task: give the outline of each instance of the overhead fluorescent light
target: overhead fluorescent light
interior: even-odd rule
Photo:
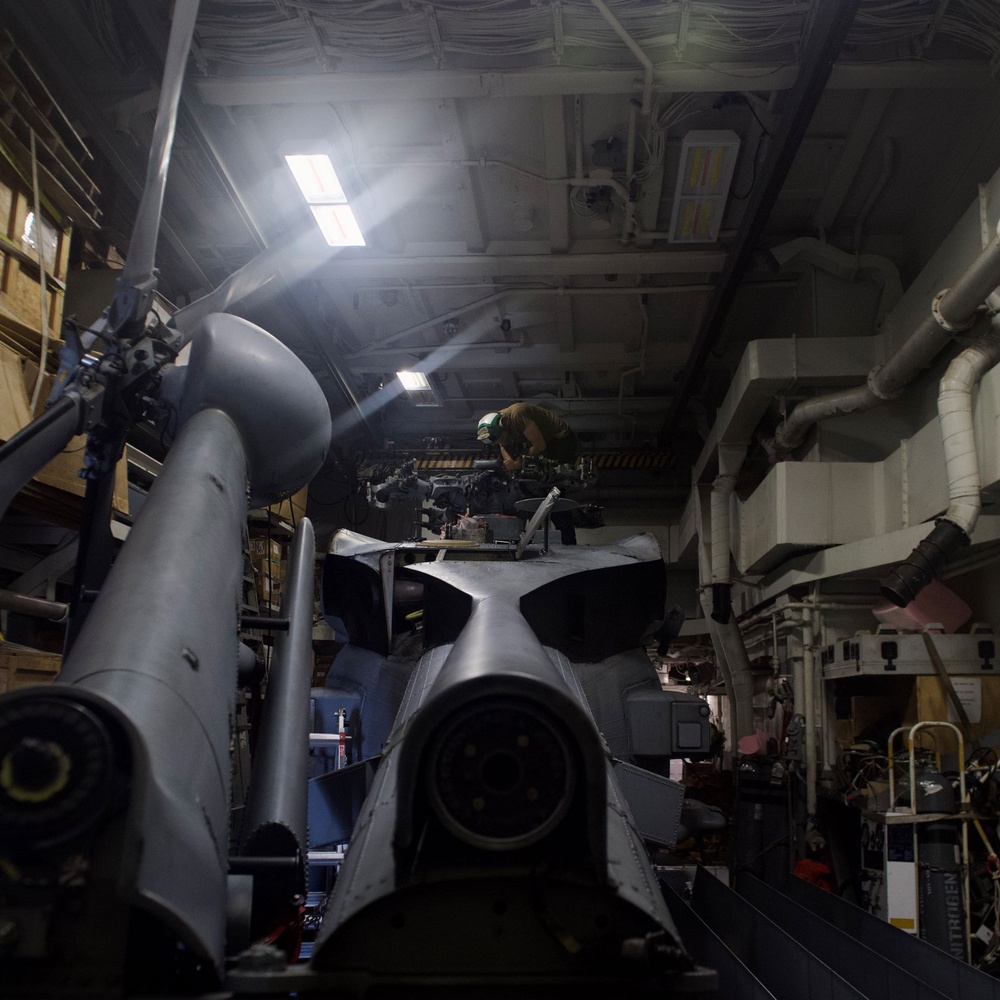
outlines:
[[[407,371],[398,371],[396,375],[407,394],[409,400],[415,407],[438,407],[442,405],[433,386],[425,373],[418,371]]]
[[[731,130],[697,130],[687,133],[682,143],[679,169],[668,236],[670,242],[714,242],[717,238],[728,198],[740,144],[740,138]]]
[[[318,200],[346,203],[347,198],[329,158],[326,154],[309,154],[305,155],[287,155],[285,159],[300,189],[309,201]]]
[[[425,373],[417,371],[400,371],[395,374],[403,386],[408,391],[423,390],[430,389],[430,383]]]
[[[365,240],[328,154],[291,154],[284,157],[300,190],[305,198],[324,237],[330,246],[341,247],[366,246]]]
[[[311,210],[328,244],[337,247],[366,246],[366,242],[350,207],[345,205],[312,205]]]

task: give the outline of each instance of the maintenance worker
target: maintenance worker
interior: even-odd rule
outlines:
[[[544,408],[531,404],[518,402],[500,411],[486,414],[479,420],[477,436],[481,442],[493,441],[499,443],[505,470],[509,473],[521,470],[523,457],[541,456],[554,462],[574,464],[577,452],[577,441],[574,432],[562,419]]]
[[[506,473],[512,474],[522,469],[524,457],[541,456],[551,461],[574,465],[577,453],[577,440],[574,432],[562,419],[544,408],[531,404],[518,402],[497,412],[488,413],[480,419],[477,430],[477,439],[483,443],[491,441],[499,445]],[[560,511],[551,516],[552,525],[559,530],[562,544],[576,545],[576,534],[572,511]]]

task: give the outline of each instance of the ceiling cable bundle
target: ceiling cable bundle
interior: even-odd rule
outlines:
[[[527,0],[428,0],[418,3],[407,0],[356,0],[334,4],[313,0],[234,0],[214,6],[227,12],[201,17],[197,36],[206,58],[219,64],[265,64],[286,68],[315,63],[317,38],[326,56],[347,60],[406,63],[432,58],[479,56],[520,59],[558,54],[561,66],[584,65],[585,54],[605,51],[616,66],[627,50],[590,0],[562,0],[558,5]],[[809,6],[789,0],[762,4],[757,0],[682,3],[645,0],[614,0],[608,5],[637,45],[657,54],[659,62],[678,62],[689,47],[699,50],[698,60],[751,53],[784,59],[800,46]],[[870,0],[862,3],[847,40],[852,47],[909,43],[922,51],[934,37],[948,38],[995,57],[1000,51],[1000,6],[992,0],[955,0],[944,9],[915,0]]]

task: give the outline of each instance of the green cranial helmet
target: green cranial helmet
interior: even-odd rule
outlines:
[[[499,412],[491,412],[483,416],[479,421],[477,429],[477,439],[482,442],[494,440],[499,436],[501,418]]]

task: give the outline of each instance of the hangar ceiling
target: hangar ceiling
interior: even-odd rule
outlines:
[[[468,447],[478,415],[518,399],[539,401],[564,414],[589,447],[665,447],[687,467],[748,339],[771,336],[872,335],[891,300],[894,267],[906,285],[1000,162],[1000,8],[990,0],[727,0],[338,0],[204,0],[199,15],[170,175],[159,257],[165,295],[181,303],[203,294],[267,249],[267,281],[235,307],[299,351],[328,393],[342,439],[416,446],[429,436]],[[1,0],[5,21],[100,159],[104,236],[124,249],[151,135],[170,7],[166,0]],[[733,133],[740,145],[716,240],[678,243],[670,234],[684,136],[702,130]],[[333,249],[324,243],[283,159],[284,153],[328,151],[367,241],[365,248]],[[841,293],[831,292],[785,245],[804,236],[837,252]],[[394,378],[402,368],[426,372],[438,406],[414,406]]]

